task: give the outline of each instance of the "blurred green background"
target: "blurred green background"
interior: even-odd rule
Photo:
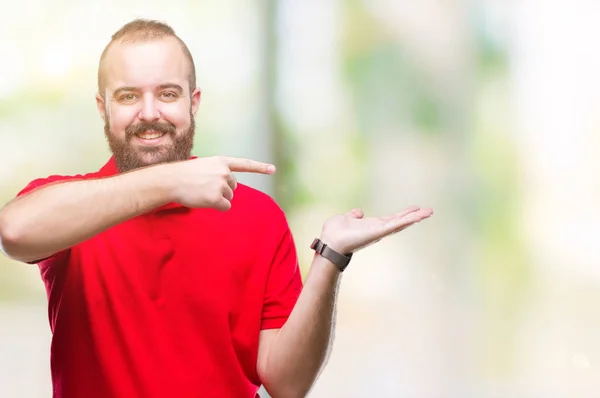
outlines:
[[[197,118],[196,156],[222,154],[275,162],[279,171],[275,177],[239,175],[239,180],[272,194],[287,213],[305,274],[312,256],[308,246],[327,217],[360,206],[370,215],[384,215],[415,204],[434,208],[433,218],[358,253],[344,276],[339,303],[337,338],[330,362],[310,397],[473,397],[600,397],[600,256],[596,236],[600,218],[599,157],[600,51],[597,47],[599,4],[587,1],[420,0],[220,1],[73,1],[46,2],[27,0],[10,4],[11,10],[0,17],[0,203],[6,203],[32,179],[53,174],[72,174],[97,170],[110,156],[94,101],[98,59],[111,34],[134,17],[156,18],[171,24],[192,50],[203,95]],[[50,397],[49,334],[44,288],[37,269],[0,257],[0,397]]]

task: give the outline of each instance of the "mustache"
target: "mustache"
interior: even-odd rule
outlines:
[[[125,130],[126,139],[129,139],[135,135],[143,133],[147,131],[155,131],[167,134],[173,134],[176,132],[176,128],[173,124],[169,123],[158,123],[160,122],[146,123],[145,122],[128,126]]]

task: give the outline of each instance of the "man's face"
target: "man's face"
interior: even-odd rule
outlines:
[[[104,97],[97,95],[98,106],[105,123],[105,133],[119,170],[123,172],[158,163],[184,160],[190,157],[193,144],[195,124],[194,118],[200,99],[200,91],[196,89],[190,94],[189,84],[190,64],[178,42],[174,38],[169,37],[163,39],[122,44],[114,43],[106,55],[103,65],[104,80],[106,88]]]

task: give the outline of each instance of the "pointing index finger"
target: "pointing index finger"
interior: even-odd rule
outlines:
[[[229,168],[233,172],[248,172],[264,174],[274,174],[276,170],[275,166],[271,164],[257,161],[245,158],[227,157],[223,157],[223,159]]]

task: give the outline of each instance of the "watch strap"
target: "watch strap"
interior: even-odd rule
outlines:
[[[315,238],[312,243],[310,247],[312,249],[317,253],[331,262],[336,265],[342,273],[348,265],[352,257],[352,253],[342,254],[332,249],[319,239]]]

